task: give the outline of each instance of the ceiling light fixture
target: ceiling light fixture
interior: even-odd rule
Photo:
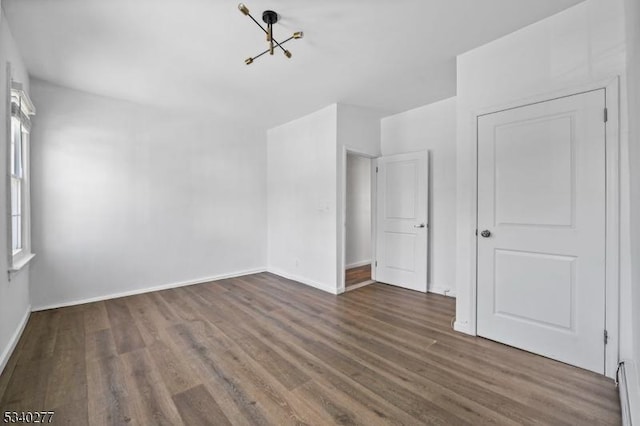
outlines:
[[[269,45],[268,49],[261,53],[253,57],[248,58],[244,61],[246,65],[250,65],[256,59],[267,53],[273,55],[276,47],[280,48],[288,59],[292,57],[291,52],[283,47],[284,44],[293,39],[298,39],[303,38],[303,31],[296,32],[290,37],[281,43],[274,39],[273,34],[273,24],[277,23],[279,18],[278,14],[276,12],[269,10],[264,11],[262,15],[263,21],[267,24],[267,28],[264,28],[250,13],[249,9],[241,2],[238,6],[239,11],[247,16],[265,32],[267,41]]]

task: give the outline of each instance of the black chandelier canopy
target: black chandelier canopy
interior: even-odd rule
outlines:
[[[255,24],[259,26],[266,35],[266,40],[268,44],[268,48],[260,54],[246,59],[244,64],[248,65],[252,64],[254,60],[268,53],[273,56],[276,48],[281,49],[287,58],[291,58],[292,56],[291,52],[283,47],[283,45],[293,39],[298,39],[303,38],[303,32],[301,31],[296,32],[291,36],[282,42],[278,42],[273,36],[273,25],[277,23],[279,18],[278,14],[270,9],[263,12],[262,17],[263,22],[266,24],[266,28],[255,19],[250,13],[249,9],[241,2],[238,6],[240,12],[249,17]]]

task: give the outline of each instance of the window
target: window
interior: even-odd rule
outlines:
[[[34,114],[34,107],[20,84],[12,82],[11,99],[11,109],[9,142],[10,144],[8,166],[9,185],[10,191],[9,197],[10,245],[10,269],[15,271],[20,269],[29,262],[33,256],[30,245],[30,202],[29,179],[29,134],[31,126],[30,116]]]

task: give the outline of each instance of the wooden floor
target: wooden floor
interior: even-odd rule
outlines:
[[[488,423],[517,425],[524,424],[580,425],[620,423],[619,402],[613,382],[600,376],[480,338],[462,335],[451,330],[455,299],[375,284],[336,297],[267,273],[72,307],[34,313],[0,381],[0,411],[55,410],[54,424],[94,425],[209,424],[276,425],[299,424],[327,425],[332,424],[424,424],[479,425]]]
[[[345,272],[345,284],[346,288],[371,280],[371,264],[358,267],[347,269]]]

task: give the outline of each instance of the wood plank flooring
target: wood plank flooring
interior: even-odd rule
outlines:
[[[31,314],[25,333],[0,380],[0,411],[55,410],[54,424],[95,425],[209,425],[364,424],[368,425],[467,424],[542,424],[557,425],[620,424],[619,400],[613,382],[604,377],[480,338],[469,337],[451,330],[455,299],[373,284],[336,297],[276,276],[267,273]]]
[[[356,285],[363,282],[370,281],[371,279],[371,264],[358,267],[347,269],[345,272],[345,286],[348,287]]]

